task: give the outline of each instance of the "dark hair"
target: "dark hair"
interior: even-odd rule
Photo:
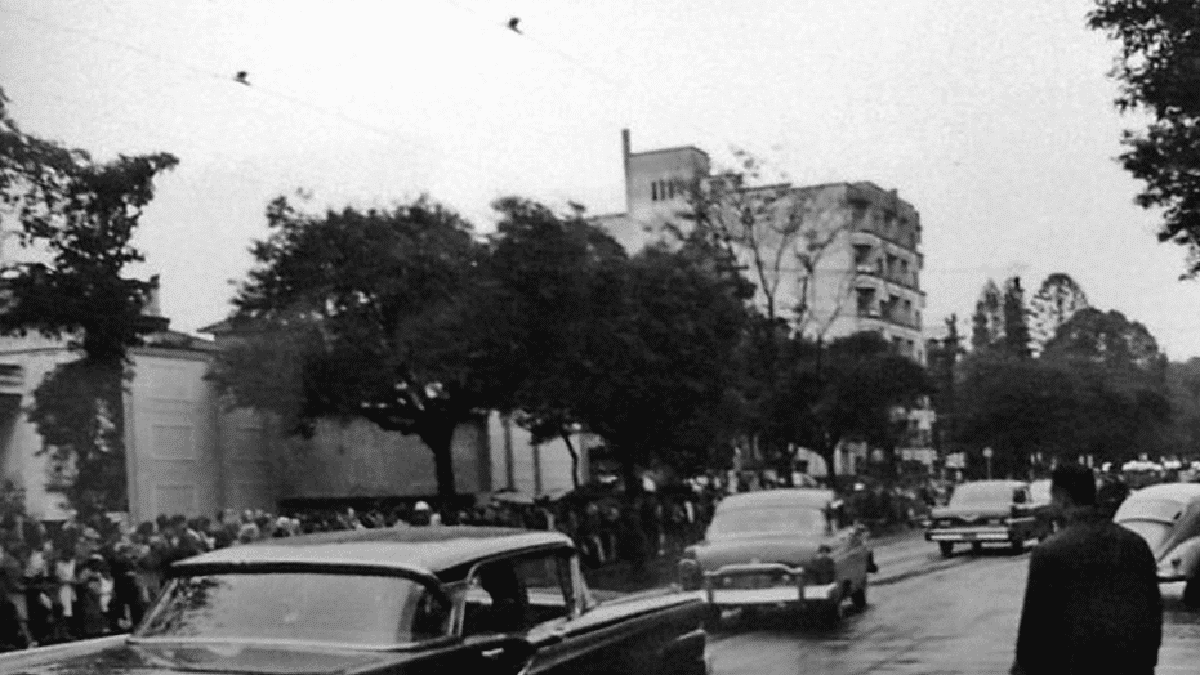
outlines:
[[[1092,471],[1084,466],[1073,464],[1064,464],[1057,467],[1052,474],[1052,490],[1062,490],[1076,506],[1094,506],[1096,502],[1096,490],[1095,479]]]

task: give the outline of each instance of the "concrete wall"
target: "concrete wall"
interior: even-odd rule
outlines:
[[[193,516],[214,514],[222,505],[222,471],[216,415],[217,407],[212,387],[204,379],[209,362],[206,354],[136,349],[132,355],[134,375],[126,394],[125,415],[127,469],[131,521],[136,522],[151,520],[160,514]]]
[[[497,413],[491,413],[488,422],[488,432],[491,455],[492,490],[513,490],[530,498],[573,489],[571,458],[565,442],[560,439],[538,445],[534,444],[530,433]],[[598,444],[597,440],[585,434],[575,434],[571,440],[580,457],[577,475],[580,483],[586,482],[589,474],[588,450]]]
[[[281,498],[299,499],[351,497],[432,496],[438,491],[432,454],[416,436],[384,431],[364,420],[345,422],[327,420],[319,423],[314,438],[307,440],[296,438],[285,439],[282,454],[282,483]],[[453,440],[453,457],[457,491],[464,494],[486,491],[490,466],[486,466],[487,437],[480,425],[461,425]]]

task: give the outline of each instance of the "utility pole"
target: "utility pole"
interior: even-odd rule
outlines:
[[[985,447],[982,453],[986,463],[986,476],[988,480],[992,480],[992,462],[993,452],[990,447]]]

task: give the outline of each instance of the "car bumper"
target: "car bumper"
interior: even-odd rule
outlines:
[[[967,542],[1012,541],[1015,535],[1011,528],[1000,526],[992,527],[976,527],[942,528],[927,531],[925,537],[927,541],[942,542]]]
[[[711,588],[706,593],[706,599],[712,605],[725,607],[761,605],[766,606],[812,602],[828,602],[837,600],[838,583],[798,586],[784,586],[756,589],[733,589]]]

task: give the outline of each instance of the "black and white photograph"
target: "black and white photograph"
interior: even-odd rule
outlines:
[[[1200,673],[1200,0],[0,0],[0,675],[485,675],[1180,675]]]

